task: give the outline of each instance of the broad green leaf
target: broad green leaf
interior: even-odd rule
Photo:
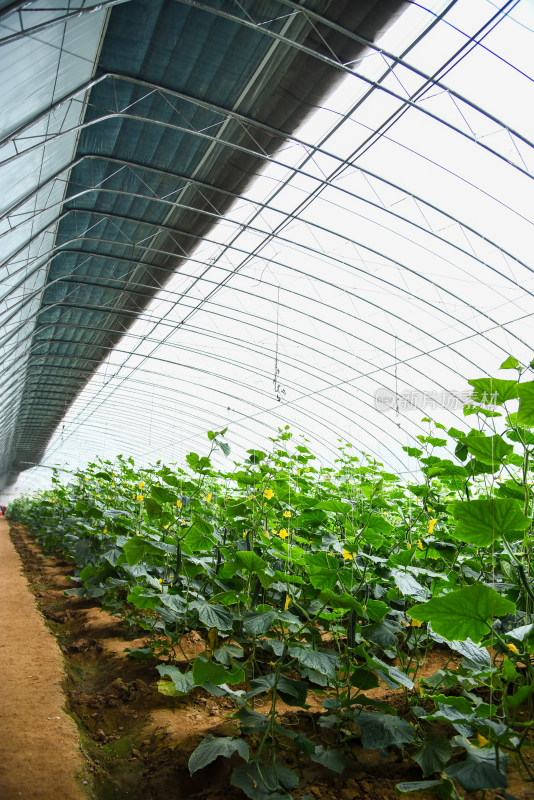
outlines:
[[[377,531],[384,534],[388,534],[392,531],[394,526],[387,520],[381,515],[377,514],[371,514],[367,522],[367,528]]]
[[[360,728],[362,744],[365,749],[384,749],[394,745],[403,745],[412,742],[415,737],[415,729],[406,721],[389,714],[366,712],[362,712],[355,717],[355,724]]]
[[[226,669],[223,665],[207,660],[204,656],[200,655],[195,659],[192,672],[195,686],[211,683],[217,686],[227,683],[231,685],[245,681],[245,674],[243,669],[235,668]]]
[[[144,503],[144,510],[146,515],[151,518],[158,518],[163,514],[163,509],[161,505],[150,497],[146,497]]]
[[[516,708],[522,705],[534,690],[534,684],[528,685],[520,686],[514,694],[504,696],[504,702],[506,706]]]
[[[493,764],[486,760],[478,759],[468,756],[465,760],[450,766],[445,771],[446,776],[456,779],[466,791],[471,792],[493,789],[505,788],[509,785],[505,775],[500,772]]]
[[[500,405],[509,400],[517,397],[517,381],[491,378],[478,378],[467,382],[473,387],[472,398],[477,402],[492,405]]]
[[[400,570],[392,570],[392,576],[396,586],[400,590],[401,594],[419,599],[423,599],[429,596],[430,592],[427,588],[422,586],[409,572],[404,572]]]
[[[188,694],[192,689],[194,685],[192,672],[190,671],[183,673],[175,666],[165,664],[161,664],[156,667],[162,678],[166,676],[171,679],[174,689],[172,693],[173,696],[183,696]],[[158,688],[160,692],[161,690],[160,684],[164,682],[158,682]],[[165,690],[160,693],[169,694]]]
[[[516,369],[519,367],[519,363],[518,359],[512,356],[508,356],[506,360],[500,365],[499,369]]]
[[[321,502],[314,507],[319,510],[327,511],[336,513],[347,514],[352,511],[352,507],[350,503],[331,498]]]
[[[490,632],[493,618],[513,613],[516,609],[515,604],[501,596],[497,591],[481,583],[476,583],[465,588],[433,599],[423,604],[412,607],[409,612],[411,617],[417,620],[430,622],[434,631],[450,641],[470,639],[475,642],[479,642],[483,637]]]
[[[260,636],[266,634],[272,626],[277,617],[277,613],[274,609],[269,611],[261,612],[247,612],[243,617],[243,628],[245,633],[250,636]]]
[[[444,736],[436,736],[425,739],[423,745],[411,756],[421,768],[423,776],[425,777],[439,771],[440,773],[452,754],[453,748],[448,739]]]
[[[234,555],[237,562],[243,567],[247,569],[251,572],[262,572],[268,567],[267,562],[253,551],[236,551]]]
[[[364,613],[362,604],[356,600],[353,596],[344,591],[342,594],[337,594],[329,589],[326,589],[320,593],[319,598],[323,603],[334,609],[354,610],[361,615]]]
[[[336,655],[324,653],[298,646],[289,648],[290,655],[296,658],[304,666],[314,670],[330,678],[335,679],[336,675],[336,667],[338,663]]]
[[[250,800],[292,800],[291,795],[286,791],[293,789],[298,783],[297,774],[278,763],[275,768],[270,764],[263,763],[259,767],[256,761],[236,767],[232,773],[231,784],[242,790]]]
[[[127,601],[142,611],[148,609],[154,610],[160,603],[160,596],[153,591],[142,586],[135,586],[127,597]]]
[[[529,427],[534,426],[534,381],[518,384],[517,393],[519,397],[519,407],[517,415],[517,421],[519,425]]]
[[[228,758],[236,751],[247,762],[249,759],[249,749],[247,743],[242,739],[227,737],[215,737],[210,734],[207,735],[191,755],[188,763],[189,771],[191,775],[211,763],[220,756]]]
[[[195,517],[193,524],[184,538],[183,543],[192,553],[200,552],[211,551],[217,542],[216,538],[212,535],[213,526],[205,520],[199,517]]]
[[[360,690],[365,691],[379,687],[379,681],[374,672],[365,667],[356,667],[352,673],[351,678],[351,685],[356,687]]]
[[[513,452],[513,445],[507,444],[499,434],[494,436],[474,437],[465,437],[462,441],[467,447],[470,454],[483,463],[493,465],[501,463],[506,456]]]
[[[162,504],[169,503],[175,505],[178,498],[176,494],[168,489],[164,487],[152,486],[150,490],[151,497],[158,503]]]
[[[199,619],[206,628],[216,628],[220,631],[226,632],[232,630],[234,615],[223,607],[216,604],[210,604],[204,601],[194,601],[189,605],[198,611]]]
[[[131,566],[135,565],[142,561],[148,555],[153,555],[162,556],[166,549],[159,543],[152,542],[144,537],[137,536],[131,538],[125,543],[123,548],[128,564]]]
[[[521,504],[518,500],[510,498],[488,498],[454,503],[453,510],[454,517],[457,521],[456,528],[450,533],[456,538],[477,546],[490,546],[496,538],[503,535],[507,537],[512,533],[525,530],[530,524],[530,519],[524,515]]]
[[[339,774],[342,774],[346,767],[348,762],[343,753],[338,750],[331,748],[326,748],[321,745],[315,747],[315,750],[310,755],[311,759],[316,762]]]

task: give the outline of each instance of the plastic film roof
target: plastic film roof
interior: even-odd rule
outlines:
[[[523,361],[532,359],[532,210],[533,7],[528,1],[495,3],[484,0],[428,3],[260,2],[132,2],[77,15],[54,10],[62,19],[23,36],[12,11],[3,20],[0,59],[13,69],[3,84],[6,140],[0,151],[0,178],[3,188],[1,339],[3,368],[2,449],[4,482],[33,463],[77,465],[99,455],[130,454],[140,461],[181,459],[188,450],[202,448],[206,430],[228,427],[228,440],[237,451],[260,444],[286,423],[308,438],[325,461],[336,458],[337,438],[350,441],[396,471],[408,472],[412,466],[401,448],[425,429],[423,413],[451,424],[462,417],[466,378],[494,371],[510,352]]]

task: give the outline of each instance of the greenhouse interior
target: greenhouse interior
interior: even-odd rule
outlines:
[[[1,371],[0,420],[0,644],[4,672],[0,690],[0,797],[4,800],[220,800],[527,800],[534,796],[534,184],[534,1],[520,0],[0,0]]]

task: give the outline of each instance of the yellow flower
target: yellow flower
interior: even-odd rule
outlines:
[[[248,496],[247,499],[247,500],[251,500],[254,499],[254,495],[252,494]]]
[[[292,514],[291,511],[287,510],[285,512],[284,510],[283,517],[286,518],[291,518]]]
[[[275,464],[276,468],[280,468],[281,466],[281,464],[279,463],[277,463]]]
[[[478,745],[479,747],[483,747],[489,744],[489,740],[480,733],[477,733],[477,739]]]
[[[419,538],[418,543],[418,549],[423,550],[423,545],[421,540]]]
[[[103,528],[103,534],[107,533],[107,528]]]
[[[144,488],[145,484],[143,481],[140,481],[138,485],[141,490]]]
[[[510,651],[515,654],[518,654],[519,652],[518,648],[514,644],[510,643],[506,645]]]
[[[432,535],[434,528],[437,522],[437,519],[431,519],[428,524],[427,534]]]
[[[353,554],[348,551],[344,549],[343,550],[343,558],[346,560],[353,560],[354,557]]]
[[[263,496],[268,500],[273,499],[271,498],[275,495],[274,494],[273,490],[269,489],[267,489],[263,492]]]
[[[414,627],[422,627],[422,622],[411,618],[411,626]]]
[[[87,483],[89,481],[89,477],[87,476],[86,475],[84,479]]]
[[[288,537],[288,533],[286,529],[284,527],[282,530],[281,528],[278,534],[280,538],[284,539]]]
[[[163,583],[163,579],[161,578],[159,579],[158,580],[159,584],[162,584]]]
[[[169,528],[169,524],[165,524],[167,525],[164,525],[164,530],[167,530]]]
[[[307,472],[311,471],[311,467],[307,467],[306,470]]]
[[[180,501],[179,498],[176,502],[176,504],[178,508],[182,508],[182,501]]]
[[[411,543],[407,543],[407,549],[410,550],[412,546]]]
[[[211,501],[212,497],[212,493],[210,492],[205,498],[205,502],[209,503]]]
[[[288,609],[291,602],[291,599],[289,595],[286,596],[286,597],[284,609],[286,610]]]

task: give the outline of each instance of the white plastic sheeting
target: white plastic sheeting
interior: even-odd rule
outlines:
[[[509,353],[528,363],[533,357],[532,257],[534,58],[534,13],[531,1],[459,0],[455,3],[412,4],[373,50],[369,50],[305,124],[265,168],[262,174],[160,293],[94,375],[57,430],[43,459],[43,465],[80,466],[96,455],[111,457],[120,452],[141,462],[181,460],[189,450],[205,452],[206,430],[228,428],[227,438],[236,453],[260,445],[286,423],[305,436],[326,463],[335,459],[339,438],[378,458],[390,469],[408,475],[415,466],[401,448],[427,429],[423,414],[451,425],[462,421],[467,378],[494,373]],[[16,492],[41,479],[33,469],[19,481]],[[51,149],[46,168],[51,174],[62,161]]]

